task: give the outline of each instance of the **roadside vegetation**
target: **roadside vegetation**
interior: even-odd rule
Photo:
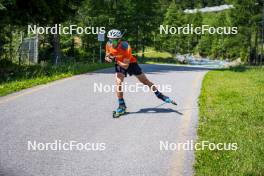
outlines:
[[[248,67],[241,66],[227,70],[220,70],[210,71],[205,77],[203,84],[199,102],[200,110],[200,115],[198,131],[198,142],[207,141],[215,143],[237,143],[238,150],[234,151],[214,151],[204,150],[196,151],[196,161],[195,168],[197,176],[212,175],[244,175],[259,176],[264,174],[264,167],[263,163],[264,159],[264,102],[264,67],[260,68]]]
[[[204,56],[210,56],[213,58],[235,60],[240,57],[242,61],[255,64],[260,57],[261,31],[261,26],[263,1],[259,0],[217,0],[195,1],[191,0],[183,1],[163,1],[159,0],[145,1],[133,1],[125,0],[121,1],[111,0],[105,1],[83,0],[78,1],[70,0],[56,0],[44,1],[36,0],[29,3],[19,0],[16,1],[4,0],[0,2],[0,34],[0,59],[7,59],[13,61],[28,62],[27,53],[21,54],[23,49],[21,40],[25,40],[36,35],[27,32],[28,25],[36,25],[39,27],[55,27],[56,24],[60,24],[65,27],[72,25],[83,27],[91,26],[93,30],[88,30],[94,34],[77,33],[73,31],[72,35],[66,34],[40,34],[38,37],[38,50],[39,55],[38,62],[47,62],[51,63],[62,62],[71,60],[80,61],[85,60],[93,61],[98,59],[100,45],[96,33],[98,33],[99,27],[105,27],[105,32],[113,28],[119,28],[122,32],[126,31],[123,39],[129,41],[132,47],[134,52],[146,51],[146,47],[152,47],[159,51],[165,51],[173,54],[177,53],[182,54],[194,53]],[[217,27],[238,27],[238,35],[211,35],[207,33],[206,35],[192,34],[188,35],[181,33],[176,35],[172,34],[161,34],[159,29],[160,25],[172,27],[186,27],[186,24],[193,24],[193,27],[200,27],[206,25]],[[184,9],[191,9],[223,5],[227,3],[235,7],[225,11],[218,12],[198,13],[184,13]],[[104,45],[106,41],[102,43]]]
[[[77,63],[68,63],[57,65],[59,66],[53,65],[48,65],[44,66],[36,65],[21,65],[15,64],[11,62],[6,61],[5,63],[1,62],[0,73],[0,96],[3,96],[13,92],[38,85],[43,84],[60,79],[92,71],[113,66],[113,64],[102,63],[83,63],[85,62]]]
[[[155,48],[151,47],[147,47],[144,54],[144,58],[142,54],[143,53],[138,54],[138,59],[140,63],[172,63],[178,63],[178,62],[175,55],[169,52],[163,51],[157,51]]]

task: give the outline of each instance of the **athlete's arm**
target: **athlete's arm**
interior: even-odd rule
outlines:
[[[109,51],[108,45],[107,43],[105,49],[106,53],[105,56],[105,60],[108,62],[112,62],[113,57],[112,59],[111,54]]]
[[[106,61],[108,62],[112,62],[112,58],[110,53],[106,53],[105,58]]]
[[[127,69],[129,67],[130,59],[127,59],[127,58],[122,61],[124,62],[118,61],[117,60],[117,64],[121,67],[125,69]]]

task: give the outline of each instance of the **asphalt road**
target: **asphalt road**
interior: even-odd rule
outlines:
[[[194,152],[190,150],[178,150],[172,147],[177,143],[182,143],[196,139],[196,130],[198,115],[197,102],[203,77],[207,70],[203,68],[176,66],[172,65],[141,65],[144,71],[150,80],[159,85],[171,85],[172,91],[166,94],[176,99],[180,106],[174,106],[170,104],[166,104],[159,106],[162,102],[156,98],[152,92],[146,93],[142,92],[125,92],[125,99],[130,113],[118,119],[112,119],[112,112],[117,106],[117,101],[114,93],[108,92],[94,92],[94,83],[113,86],[114,80],[113,68],[107,69],[62,80],[28,89],[0,98],[0,176],[109,176],[140,176],[193,175]],[[71,151],[47,148],[49,150],[43,150],[43,144],[52,143],[56,141],[63,144],[72,142],[77,143],[87,144],[89,150],[78,150],[74,147]],[[137,83],[136,77],[129,77],[125,80],[130,85]],[[169,150],[162,149],[161,142],[171,144]],[[39,146],[38,150],[33,150],[34,140]]]

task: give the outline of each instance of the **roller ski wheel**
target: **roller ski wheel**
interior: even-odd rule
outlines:
[[[123,115],[127,114],[126,109],[127,108],[119,108],[115,111],[113,111],[113,118],[118,118]]]

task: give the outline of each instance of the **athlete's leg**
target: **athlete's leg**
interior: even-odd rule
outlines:
[[[142,74],[138,75],[136,75],[136,76],[141,83],[143,83],[143,84],[148,86],[155,94],[158,98],[166,102],[170,101],[169,97],[168,97],[164,95],[160,92],[159,91],[157,87],[150,81],[149,80],[143,72]]]
[[[121,73],[117,72],[116,75],[116,85],[117,89],[116,92],[118,99],[118,103],[119,105],[118,110],[119,108],[121,112],[123,108],[124,110],[126,107],[125,102],[123,98],[123,95],[122,84],[124,80],[125,75]]]
[[[139,75],[136,75],[136,76],[140,82],[152,89],[153,92],[154,90],[154,92],[158,90],[156,86],[148,79],[144,73],[143,73]]]
[[[123,99],[122,82],[123,83],[125,75],[121,73],[116,73],[116,81],[117,91],[116,92],[118,99]]]

